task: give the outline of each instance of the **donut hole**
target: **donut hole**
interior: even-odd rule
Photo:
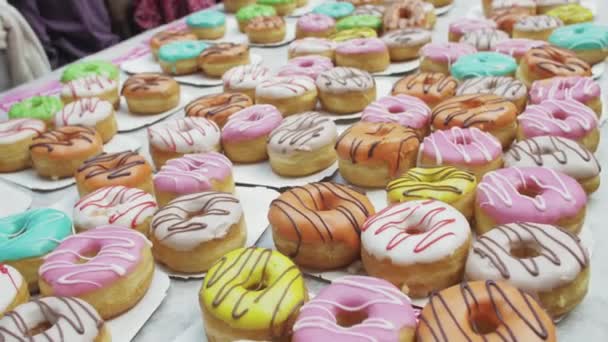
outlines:
[[[520,194],[527,197],[534,198],[541,194],[543,190],[538,185],[534,184],[529,184],[529,185],[521,187],[517,189],[519,194]]]
[[[392,105],[387,108],[388,112],[393,114],[395,113],[399,113],[404,112],[404,108],[402,106],[398,105]]]
[[[412,17],[412,12],[407,8],[400,8],[398,12],[399,18],[408,19]]]
[[[309,60],[304,60],[306,61],[302,61],[300,64],[301,67],[305,67],[306,68],[311,67],[315,64],[313,62]]]
[[[342,327],[347,328],[360,324],[369,317],[365,311],[340,311],[336,316],[337,324]]]
[[[584,27],[578,27],[574,29],[574,33],[577,34],[582,34],[586,32],[584,31],[586,31]]]
[[[50,329],[50,328],[55,324],[45,320],[34,327],[31,328],[26,331],[25,335],[31,337],[38,335]]]
[[[553,113],[552,117],[557,120],[566,120],[566,119],[568,116],[566,112],[562,111],[556,111],[558,112]]]
[[[91,64],[84,66],[84,70],[87,72],[96,72],[97,70],[97,66],[92,64]]]
[[[522,243],[511,246],[510,253],[513,257],[521,259],[527,259],[536,257],[540,255],[539,249],[537,245],[532,243]]]
[[[84,264],[88,262],[100,253],[101,247],[99,246],[94,246],[93,249],[87,250],[89,251],[84,252],[77,257],[76,263],[79,264]]]
[[[262,291],[266,289],[267,288],[267,284],[264,281],[260,280],[261,281],[254,282],[246,286],[247,291]]]
[[[469,136],[459,135],[461,136],[456,136],[454,140],[454,143],[458,145],[467,145],[471,144],[472,140],[470,136]]]
[[[425,229],[424,231],[420,226],[414,226],[406,228],[405,232],[410,235],[417,235],[425,233]]]
[[[470,308],[470,315],[469,319],[472,329],[476,334],[480,335],[484,335],[492,333],[496,331],[500,325],[500,320],[496,312],[493,308],[492,303],[488,302],[481,302],[475,305]]]

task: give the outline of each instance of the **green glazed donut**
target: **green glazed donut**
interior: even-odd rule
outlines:
[[[241,22],[244,21],[248,21],[256,17],[263,16],[276,16],[276,10],[272,6],[253,4],[244,7],[238,10],[236,14],[237,20]]]
[[[99,75],[118,81],[119,79],[119,69],[110,62],[102,61],[95,61],[91,60],[72,64],[66,68],[61,77],[61,82],[64,83],[91,75]]]
[[[44,121],[48,123],[52,122],[54,115],[63,108],[63,104],[59,98],[51,96],[35,96],[13,105],[9,110],[8,115],[10,119],[23,118],[32,118]]]
[[[337,22],[336,27],[337,31],[341,31],[346,30],[358,28],[369,28],[373,29],[377,31],[381,29],[382,24],[382,20],[376,16],[370,15],[356,15],[352,16],[349,16],[345,18],[341,19]]]
[[[272,5],[287,4],[295,2],[295,0],[257,0],[256,2],[261,5]]]
[[[513,75],[517,68],[517,64],[514,58],[510,56],[494,52],[478,52],[478,53],[462,56],[451,66],[451,73],[456,79],[461,80],[475,77],[494,76],[506,76]]]

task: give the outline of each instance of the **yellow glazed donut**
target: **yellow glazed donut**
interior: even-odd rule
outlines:
[[[389,203],[395,203],[404,202],[421,199],[435,199],[450,204],[459,211],[469,220],[473,215],[474,196],[477,183],[476,177],[473,173],[450,166],[443,167],[421,168],[420,167],[411,169],[400,177],[390,182],[387,186],[387,198]]]
[[[300,308],[308,299],[305,283],[301,273],[295,264],[279,252],[268,249],[252,247],[237,249],[225,255],[212,266],[205,278],[199,294],[199,299],[205,325],[206,334],[209,341],[231,341],[244,339],[255,340],[289,341],[293,324]]]

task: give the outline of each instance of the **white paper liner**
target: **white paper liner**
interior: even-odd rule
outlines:
[[[471,7],[469,11],[467,12],[466,17],[474,19],[483,18],[485,17],[480,3]],[[595,0],[582,0],[580,4],[585,7],[589,9],[590,9],[594,16],[595,17],[597,17],[597,8]]]
[[[372,75],[377,76],[388,76],[410,72],[415,70],[419,68],[420,64],[420,59],[415,59],[410,61],[398,62],[392,62],[387,69],[384,70],[384,71],[372,73]]]
[[[595,80],[599,79],[604,73],[606,68],[606,63],[607,62],[603,61],[592,66],[592,78]]]
[[[75,183],[75,179],[73,177],[56,180],[57,181],[46,178],[39,177],[33,168],[32,168],[21,171],[10,173],[1,173],[0,178],[15,184],[34,190],[48,191],[61,189],[69,186]],[[128,150],[136,151],[141,147],[141,143],[137,139],[122,135],[115,135],[113,139],[106,143],[103,148],[105,152],[112,153]]]
[[[376,79],[376,99],[386,96],[390,95],[392,90],[393,84],[390,80],[384,79]],[[317,111],[326,116],[330,117],[333,121],[350,120],[357,119],[361,117],[361,112],[349,114],[337,114],[328,112],[321,109],[320,102],[317,107]]]
[[[309,176],[299,177],[286,177],[280,176],[273,172],[269,162],[265,161],[266,162],[251,164],[234,164],[233,171],[234,181],[240,184],[244,184],[266,186],[274,188],[280,188],[290,186],[302,186],[311,183],[320,181],[325,178],[333,175],[337,169],[337,162],[327,168]]]
[[[32,197],[22,189],[0,182],[0,194],[2,194],[0,197],[0,217],[3,217],[20,213],[28,209],[32,202]]]
[[[189,90],[185,91],[182,89],[180,93],[180,102],[176,107],[162,113],[149,115],[133,114],[130,113],[125,99],[121,98],[120,108],[115,113],[116,118],[118,125],[118,132],[127,132],[139,129],[143,127],[151,125],[169,116],[179,112],[183,112],[184,107],[195,98],[195,92]]]

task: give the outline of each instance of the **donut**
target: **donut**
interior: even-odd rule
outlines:
[[[336,30],[339,31],[347,30],[357,28],[370,28],[375,30],[380,31],[382,27],[382,19],[376,16],[370,15],[352,15],[341,19],[337,21],[336,26]]]
[[[387,199],[389,203],[397,203],[425,199],[432,199],[440,201],[450,205],[456,209],[469,221],[473,216],[473,206],[475,191],[477,184],[476,176],[471,172],[450,166],[442,166],[438,167],[422,168],[419,167],[410,169],[401,176],[388,183],[386,187],[387,195]]]
[[[327,270],[347,266],[359,258],[360,244],[359,236],[361,227],[369,216],[374,214],[374,208],[365,194],[341,184],[325,182],[294,187],[283,193],[271,203],[268,215],[268,219],[272,229],[273,240],[278,251],[290,257],[299,266],[322,270]]]
[[[38,270],[42,262],[43,257],[54,250],[61,240],[72,234],[72,222],[69,217],[60,211],[48,208],[29,209],[22,213],[0,218],[0,262],[13,267],[21,273],[30,291],[37,292],[38,288]]]
[[[219,43],[211,46],[201,52],[197,59],[197,62],[199,66],[206,75],[213,77],[222,77],[225,72],[234,67],[240,65],[246,65],[250,63],[249,48],[247,44],[228,43]]]
[[[376,30],[369,28],[361,27],[363,28],[358,28],[350,29],[339,31],[329,37],[329,39],[335,42],[343,42],[354,39],[363,38],[376,38],[378,35]]]
[[[235,67],[227,71],[222,78],[224,91],[228,93],[242,93],[248,96],[252,101],[255,97],[255,88],[261,83],[271,78],[272,75],[269,69],[259,64],[251,64],[249,65],[244,65]]]
[[[514,10],[514,9],[522,11],[530,15],[536,14],[536,0],[492,0],[491,7],[491,14],[498,12],[508,10]]]
[[[30,147],[30,153],[33,167],[39,176],[56,180],[61,178],[72,177],[84,161],[102,152],[102,140],[99,134],[93,129],[79,126],[65,126],[49,131],[43,133],[34,138]]]
[[[498,169],[503,166],[502,153],[502,146],[499,140],[490,133],[482,131],[475,127],[465,128],[453,127],[448,130],[440,130],[436,131],[424,138],[421,145],[417,165],[424,167],[448,165],[474,173],[479,180],[487,172]]]
[[[267,141],[272,131],[280,125],[283,118],[281,113],[274,106],[263,104],[249,107],[236,113],[229,118],[221,133],[221,141],[224,152],[231,161],[241,163],[251,163],[263,161],[269,158],[266,149]]]
[[[312,174],[325,169],[332,165],[336,160],[336,154],[334,147],[337,137],[337,127],[331,119],[317,112],[306,112],[288,117],[277,127],[273,129],[268,139],[267,150],[271,167],[275,173],[285,176],[300,176]]]
[[[315,37],[324,38],[322,37],[327,37],[335,32],[336,28],[336,22],[333,18],[329,16],[324,14],[314,13],[309,13],[302,16],[297,20],[296,25],[296,38]]]
[[[232,165],[229,159],[217,152],[210,152],[202,154],[194,154],[186,155],[180,158],[169,160],[157,173],[154,177],[154,187],[157,200],[160,207],[164,207],[168,203],[179,196],[211,190],[229,193],[234,193],[234,181],[232,175]]]
[[[359,69],[347,67],[336,67],[327,71],[321,73],[316,79],[316,83],[319,93],[319,100],[323,109],[329,112],[337,114],[347,114],[359,112],[376,99],[376,86],[374,78],[367,72]]]
[[[258,84],[255,89],[255,104],[269,104],[274,106],[281,112],[283,116],[288,116],[293,114],[312,110],[316,107],[317,101],[317,90],[314,79],[304,76],[276,76]]]
[[[466,278],[470,280],[503,280],[537,297],[541,306],[554,318],[559,318],[570,311],[583,300],[587,292],[590,273],[588,252],[577,237],[555,226],[544,224],[520,222],[498,226],[480,236],[474,242],[465,269]]]
[[[402,0],[404,1],[392,3],[386,10],[383,19],[383,29],[385,32],[405,28],[418,27],[428,29],[433,29],[436,19],[436,18],[433,6],[420,0]]]
[[[338,44],[335,51],[336,65],[344,67],[351,67],[371,72],[379,72],[385,70],[390,64],[390,57],[388,49],[385,43],[381,40],[377,38],[358,38],[343,42]]]
[[[240,32],[245,32],[245,29],[248,23],[254,18],[262,16],[274,16],[277,14],[275,9],[271,6],[258,4],[253,3],[243,7],[238,10],[236,17],[238,24]]]
[[[454,1],[455,0],[429,0],[428,2],[432,4],[435,8],[439,8],[451,5]]]
[[[152,250],[155,260],[165,265],[171,270],[187,273],[205,272],[226,253],[244,246],[246,241],[247,231],[241,205],[238,199],[230,194],[208,191],[178,197],[170,202],[156,213],[150,225],[150,238],[153,245]]]
[[[518,222],[531,222],[556,225],[577,235],[580,230],[584,220],[587,201],[586,193],[576,180],[558,171],[543,167],[512,167],[494,171],[486,174],[480,182],[477,189],[475,211],[476,231],[478,235],[484,234],[497,225]]]
[[[161,46],[172,42],[181,41],[193,41],[198,39],[197,35],[188,29],[167,29],[154,34],[150,40],[150,47],[152,52],[154,56],[158,58],[158,52]]]
[[[277,341],[288,340],[291,335],[293,323],[301,306],[308,300],[308,292],[301,272],[289,259],[277,251],[261,248],[252,247],[238,249],[228,253],[215,263],[206,276],[199,293],[199,301],[203,317],[205,332],[209,340],[225,339],[232,341],[242,339]]]
[[[315,7],[311,12],[326,15],[335,19],[339,19],[351,15],[355,9],[355,7],[352,3],[346,2],[330,2],[326,3],[323,3]]]
[[[446,341],[450,339],[468,340],[473,341],[482,338],[490,340],[511,338],[511,340],[556,342],[557,338],[555,326],[550,317],[531,295],[503,281],[483,281],[465,282],[432,294],[420,315],[416,336],[419,341],[427,340]]]
[[[373,4],[371,5],[379,5],[384,3],[384,1],[382,0],[344,0],[351,3],[357,8],[361,6]]]
[[[12,105],[9,110],[8,115],[8,119],[16,119],[29,118],[44,121],[47,126],[52,127],[54,120],[53,120],[55,113],[62,109],[63,105],[61,101],[57,97],[51,96],[35,96]]]
[[[493,94],[504,98],[512,102],[517,108],[517,112],[520,113],[524,110],[528,99],[527,87],[522,82],[511,77],[497,77],[489,76],[487,77],[471,78],[466,80],[459,85],[456,91],[456,96],[479,94]]]
[[[528,50],[542,46],[547,45],[545,41],[525,39],[526,38],[517,38],[515,39],[510,39],[502,41],[498,43],[494,46],[493,51],[507,55],[512,57],[519,63]]]
[[[86,341],[111,342],[111,333],[95,309],[85,302],[77,298],[65,297],[47,297],[30,301],[17,307],[0,320],[0,339],[7,341]]]
[[[448,39],[451,42],[458,42],[462,37],[466,33],[482,29],[496,29],[497,27],[496,23],[492,20],[488,19],[480,19],[466,18],[455,21],[453,21],[449,24],[448,31],[449,36]]]
[[[351,126],[339,136],[336,146],[339,164],[339,171],[342,177],[351,184],[367,187],[385,187],[389,181],[415,166],[419,145],[419,139],[415,130],[395,123],[377,123],[360,121]]]
[[[81,198],[74,206],[73,213],[74,227],[77,232],[80,232],[93,229],[99,226],[108,225],[118,225],[137,230],[144,235],[148,235],[149,225],[152,217],[158,208],[155,198],[151,194],[139,189],[126,187],[121,185],[114,185],[101,188]]]
[[[226,15],[220,11],[214,10],[204,10],[202,11],[196,12],[190,15],[186,19],[186,24],[192,31],[198,39],[205,40],[213,40],[221,38],[224,36],[226,28]]]
[[[67,104],[83,98],[98,98],[112,103],[115,109],[118,109],[120,104],[120,98],[118,88],[118,82],[103,76],[95,75],[91,75],[85,77],[73,80],[62,85],[60,96],[63,103]]]
[[[419,55],[419,51],[423,46],[431,41],[432,33],[428,30],[417,28],[407,28],[403,29],[390,31],[383,35],[382,35],[381,39],[389,49],[390,60],[394,62],[399,62],[418,58]]]
[[[60,80],[63,84],[74,80],[92,75],[96,75],[103,76],[118,82],[120,73],[118,67],[110,62],[101,60],[87,60],[68,65],[64,70],[61,76]]]
[[[591,65],[602,62],[608,57],[608,28],[592,23],[584,23],[557,28],[549,37],[548,42],[556,46],[574,51],[579,58]]]
[[[418,98],[425,102],[431,109],[435,107],[440,102],[455,95],[458,83],[453,77],[437,72],[423,72],[409,75],[402,78],[395,83],[391,91],[392,95],[404,94]]]
[[[361,257],[364,269],[369,275],[387,280],[414,298],[426,297],[430,293],[458,283],[462,279],[472,237],[469,224],[466,219],[459,211],[447,204],[432,200],[417,200],[400,203],[388,207],[369,218],[361,229]]]
[[[103,143],[109,142],[117,132],[118,129],[113,105],[109,102],[95,97],[83,98],[69,103],[56,113],[54,119],[54,127],[58,128],[68,126],[80,126],[93,128],[100,136]]]
[[[537,6],[537,12],[543,14],[549,12],[551,9],[563,7],[565,5],[572,4],[576,4],[580,3],[580,0],[536,0]],[[566,12],[565,10],[562,12]]]
[[[370,15],[375,16],[381,18],[383,18],[386,8],[384,5],[380,5],[366,4],[367,5],[363,5],[356,7],[352,14],[353,15]]]
[[[307,55],[309,56],[301,56],[288,60],[286,64],[279,68],[277,75],[280,76],[308,76],[315,81],[319,74],[333,68],[333,64],[330,58],[322,56]]]
[[[299,342],[332,340],[341,341],[355,340],[378,341],[414,341],[415,328],[417,323],[416,318],[410,299],[391,284],[381,279],[362,276],[346,276],[335,280],[328,286],[324,288],[310,301],[303,306],[293,328],[294,332],[292,341]],[[361,317],[360,323],[357,318]]]
[[[159,50],[158,55],[159,64],[163,72],[163,73],[171,75],[186,75],[195,73],[199,70],[199,66],[197,62],[197,58],[209,45],[201,41],[195,40],[188,41],[184,40],[182,41],[175,41],[162,45]]]
[[[3,158],[0,158],[0,172],[13,172],[28,168],[31,164],[30,154],[29,149],[35,137],[41,134],[46,130],[46,125],[42,120],[22,118],[24,119],[12,119],[0,123],[0,154]]]
[[[543,136],[547,135],[568,138],[577,141],[593,152],[595,152],[599,143],[598,119],[593,110],[574,100],[567,99],[565,100],[546,100],[536,105],[531,105],[517,118],[519,123],[517,131],[517,139],[522,140],[538,136]]]
[[[245,31],[251,43],[268,44],[280,42],[284,40],[286,35],[286,24],[284,18],[279,16],[259,16],[250,20],[245,28]]]
[[[597,82],[590,77],[583,77],[574,76],[570,77],[555,77],[550,79],[535,81],[530,88],[530,104],[538,104],[546,100],[562,100],[571,99],[579,102],[594,110],[599,119],[602,111],[601,88]]]
[[[201,117],[213,121],[219,128],[223,127],[230,116],[237,112],[253,105],[251,98],[245,94],[236,92],[238,93],[223,93],[204,95],[190,102],[184,109],[187,117]]]
[[[6,313],[11,311],[20,305],[30,300],[30,296],[27,283],[24,278],[18,270],[11,266],[0,263],[0,292],[4,295],[0,299],[0,318]]]
[[[511,8],[506,8],[497,10],[491,15],[489,19],[496,22],[497,29],[506,32],[511,37],[513,33],[513,28],[518,21],[523,18],[530,16],[531,14],[529,10],[525,8],[519,7],[513,7]]]
[[[546,15],[538,15],[534,16],[528,16],[520,18],[514,25],[512,34],[513,38],[523,38],[542,41],[547,41],[554,30],[564,25],[564,23],[558,17]]]
[[[571,51],[548,45],[530,49],[522,58],[517,73],[517,77],[529,87],[535,80],[546,79],[555,77],[578,76],[592,76],[591,65],[580,59]]]
[[[450,74],[450,70],[453,64],[460,58],[467,55],[475,54],[477,51],[474,47],[468,44],[458,43],[427,43],[420,51],[420,55],[421,59],[420,64],[420,72],[436,72],[448,75]]]
[[[431,114],[430,108],[421,100],[412,96],[399,94],[397,95],[383,97],[373,102],[364,109],[361,117],[361,121],[368,122],[393,122],[415,130],[420,139],[428,134]]]
[[[103,319],[109,319],[118,316],[135,306],[147,291],[152,279],[155,267],[150,248],[150,242],[140,232],[120,226],[110,225],[98,227],[64,239],[55,250],[46,256],[39,270],[39,285],[42,296],[62,296],[77,297],[85,301],[95,308]],[[121,293],[121,299],[111,296],[109,301],[107,295]]]
[[[307,38],[298,39],[290,43],[288,49],[288,54],[289,58],[293,58],[301,56],[314,55],[324,56],[333,60],[334,58],[336,43],[331,40],[323,38],[305,37]]]
[[[547,15],[556,17],[563,21],[565,25],[571,25],[580,23],[589,22],[593,21],[594,15],[592,11],[588,8],[583,6],[576,3],[556,7],[546,12]]]
[[[79,166],[75,174],[76,183],[78,191],[81,197],[103,187],[115,185],[123,185],[128,187],[137,188],[149,193],[153,193],[152,181],[152,169],[144,157],[133,151],[125,151],[116,153],[102,153],[96,156],[86,160]]]
[[[473,127],[478,128],[495,136],[504,148],[508,147],[514,139],[517,126],[517,107],[506,98],[492,94],[474,94],[468,95],[455,96],[440,103],[433,109],[431,121],[433,131],[440,130],[445,130],[454,127],[466,128]]]
[[[479,51],[491,51],[495,46],[498,43],[509,39],[509,35],[505,32],[497,29],[480,29],[472,31],[466,33],[460,38],[459,42],[471,45],[475,47]]]
[[[296,9],[297,5],[296,0],[257,0],[256,3],[263,5],[272,6],[276,11],[278,16],[285,16],[289,15]]]
[[[180,85],[171,77],[153,73],[141,73],[129,77],[122,86],[121,95],[125,97],[129,112],[135,114],[156,114],[165,112],[174,108],[180,103]]]
[[[516,60],[512,57],[496,52],[480,52],[473,54],[464,56],[458,59],[452,66],[450,72],[453,77],[461,81],[468,78],[487,76],[514,76],[518,66]]]
[[[162,122],[148,128],[147,133],[149,145],[149,150],[156,169],[160,169],[168,160],[181,157],[186,154],[201,153],[221,150],[220,139],[220,129],[213,121],[200,117],[188,117]]]

